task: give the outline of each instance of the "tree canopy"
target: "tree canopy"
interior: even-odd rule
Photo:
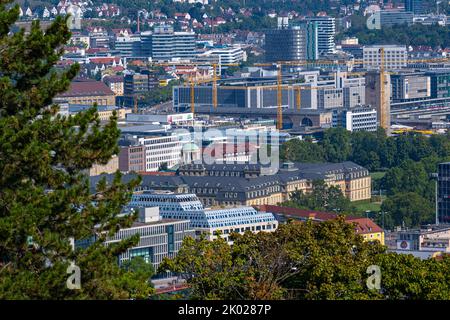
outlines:
[[[130,226],[135,216],[120,216],[122,206],[129,202],[133,190],[140,181],[137,179],[123,185],[119,172],[109,186],[104,180],[97,185],[95,194],[91,192],[86,170],[97,164],[106,164],[111,156],[118,153],[117,140],[119,136],[115,114],[106,125],[101,125],[96,108],[67,117],[58,114],[59,107],[51,102],[58,93],[65,92],[78,71],[78,66],[74,65],[58,73],[53,67],[63,53],[63,45],[71,38],[66,19],[58,16],[46,30],[41,29],[39,21],[33,21],[29,33],[24,30],[14,33],[8,32],[19,17],[19,6],[11,6],[9,0],[0,0],[0,247],[0,299],[103,299],[147,297],[153,290],[145,280],[140,278],[142,274],[120,268],[116,257],[139,239],[135,237],[105,247],[106,238],[114,234],[121,228]],[[67,268],[72,262],[81,269],[81,290],[69,290],[66,286]],[[96,239],[90,247],[73,250],[72,240],[86,239],[95,235]]]
[[[184,277],[190,286],[192,299],[289,299],[312,300],[331,299],[336,300],[363,299],[450,299],[449,258],[421,260],[410,255],[386,253],[385,248],[377,242],[368,242],[355,232],[355,226],[340,218],[319,223],[311,221],[301,223],[292,221],[280,226],[274,233],[262,232],[255,234],[248,232],[243,235],[233,234],[233,246],[228,245],[222,237],[209,242],[204,238],[197,240],[189,238],[185,239],[178,255],[172,259],[165,259],[160,267],[162,271],[168,269]],[[369,289],[367,282],[369,275],[368,270],[369,266],[379,266],[381,273],[380,290]]]

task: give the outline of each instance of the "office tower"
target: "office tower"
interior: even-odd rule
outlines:
[[[290,26],[284,24],[275,29],[267,31],[265,35],[266,62],[289,61],[295,61],[314,60],[318,59],[318,27],[316,23],[303,22],[296,25]]]
[[[409,12],[413,12],[415,14],[424,14],[426,13],[426,9],[423,0],[405,0],[405,11]]]
[[[324,55],[336,52],[335,51],[335,18],[326,16],[318,16],[314,17],[310,17],[305,20],[309,22],[317,23],[318,35],[318,47],[319,55]]]
[[[438,223],[450,223],[450,161],[445,163],[440,163],[438,166],[438,176],[437,197]]]
[[[162,26],[155,27],[152,37],[151,43],[152,59],[155,61],[169,61],[173,59],[192,60],[195,56],[195,32],[174,32],[173,27],[164,25]]]
[[[152,32],[150,31],[145,31],[140,33],[141,42],[141,46],[140,51],[141,56],[146,57],[152,57]]]
[[[131,35],[128,35],[124,36],[119,36],[115,38],[114,45],[114,49],[118,51],[119,52],[121,57],[129,58],[130,57],[135,57],[140,56],[141,43],[141,39],[139,36]]]

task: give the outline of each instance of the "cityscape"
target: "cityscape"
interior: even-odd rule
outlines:
[[[115,1],[77,0],[0,0],[0,300],[169,300],[173,301],[210,300],[450,300],[450,2],[446,0],[325,0],[321,1],[195,0]],[[213,314],[212,309],[189,309],[188,305],[177,314]],[[251,315],[268,313],[271,305],[247,310]]]

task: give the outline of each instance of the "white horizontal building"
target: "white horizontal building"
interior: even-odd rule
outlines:
[[[198,197],[194,194],[177,194],[170,192],[143,191],[134,194],[128,207],[159,207],[161,217],[165,219],[173,219],[190,220],[196,235],[206,234],[209,241],[217,237],[215,232],[220,232],[222,237],[230,243],[229,235],[234,232],[242,234],[247,231],[254,232],[266,231],[271,232],[276,230],[278,226],[278,222],[272,213],[260,212],[251,207],[241,207],[213,210],[209,210],[205,209]]]

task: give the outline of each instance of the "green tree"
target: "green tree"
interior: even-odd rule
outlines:
[[[58,115],[58,106],[51,103],[54,96],[65,91],[78,70],[77,64],[60,73],[52,68],[63,53],[63,46],[70,38],[66,20],[59,17],[43,32],[38,21],[33,21],[28,34],[24,30],[11,34],[10,29],[19,16],[18,5],[11,7],[8,0],[0,0],[0,173],[0,279],[0,299],[75,299],[86,298],[107,299],[149,296],[151,289],[145,282],[129,291],[128,272],[119,268],[116,257],[139,239],[135,237],[109,246],[104,245],[106,238],[113,235],[122,227],[130,226],[135,216],[119,216],[122,206],[129,202],[133,190],[139,181],[135,179],[128,184],[122,184],[120,174],[108,185],[104,179],[97,185],[95,194],[91,192],[88,177],[85,172],[95,164],[106,164],[113,154],[118,154],[117,140],[120,133],[116,124],[115,114],[105,126],[100,126],[100,120],[95,108],[69,117]],[[66,288],[67,268],[72,260],[81,270],[81,290],[70,290]],[[95,240],[88,248],[73,250],[70,239],[87,239],[95,235]]]
[[[431,202],[416,193],[410,192],[401,192],[389,197],[382,203],[381,210],[388,213],[388,215],[392,218],[394,225],[386,225],[387,228],[392,228],[395,226],[400,226],[404,224],[407,227],[418,227],[423,224],[434,222],[434,209]]]
[[[340,213],[348,213],[354,210],[349,199],[344,195],[341,189],[337,186],[329,186],[322,180],[315,180],[312,184],[312,191],[309,193],[305,193],[301,190],[292,192],[291,195],[290,200],[282,203],[283,206],[303,208],[305,209],[326,211]]]
[[[311,142],[307,140],[304,141],[296,139],[293,139],[288,141],[282,145],[280,151],[280,155],[281,159],[290,161],[299,162],[324,162],[324,151],[321,145]]]
[[[325,153],[325,159],[330,162],[340,162],[348,160],[350,156],[352,151],[351,140],[351,134],[348,130],[338,127],[340,128],[331,128],[325,131],[323,139],[321,142]]]
[[[404,254],[386,253],[388,254],[377,255],[373,264],[379,265],[382,272],[381,285],[381,289],[386,299],[397,300],[413,299],[426,300],[436,299],[441,300],[446,300],[450,299],[450,278],[449,274],[450,266],[450,258],[446,256],[439,260],[435,259],[429,259],[423,260],[408,254]]]
[[[176,258],[163,260],[160,270],[168,269],[185,276],[192,291],[192,297],[196,299],[304,299],[344,299],[369,298],[378,294],[369,292],[365,284],[366,270],[374,256],[385,250],[380,244],[364,242],[363,238],[354,232],[354,226],[347,223],[342,218],[318,224],[310,221],[306,223],[291,222],[281,226],[274,233],[262,232],[256,234],[248,232],[243,235],[235,234],[233,246],[229,246],[222,238],[209,241],[205,239],[195,240],[189,237],[185,240]]]

